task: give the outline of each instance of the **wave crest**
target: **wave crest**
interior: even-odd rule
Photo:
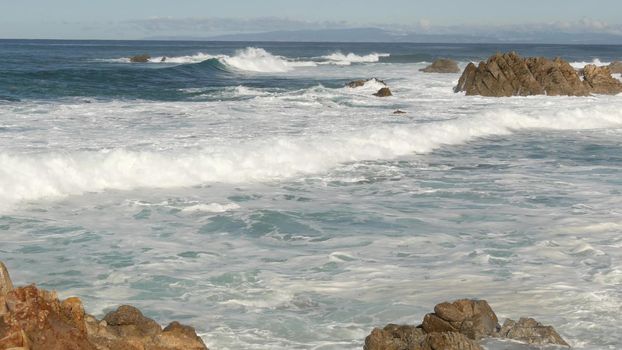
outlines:
[[[614,107],[597,107],[555,112],[545,115],[539,112],[532,115],[508,110],[499,110],[452,120],[417,125],[373,128],[355,132],[299,137],[279,137],[232,146],[212,147],[208,149],[178,150],[173,152],[133,151],[122,149],[93,152],[53,153],[34,155],[15,155],[0,151],[0,204],[6,206],[16,202],[102,191],[109,189],[128,190],[139,188],[162,188],[187,187],[211,182],[238,183],[270,181],[293,177],[302,174],[322,173],[342,163],[381,159],[390,159],[411,154],[421,154],[430,152],[443,146],[461,144],[477,138],[495,135],[506,135],[522,129],[578,130],[583,129],[622,128],[622,111]]]
[[[382,57],[388,57],[391,55],[387,53],[371,53],[367,55],[360,56],[353,53],[344,54],[340,52],[336,52],[329,55],[322,56],[321,59],[327,60],[322,64],[351,65],[353,63],[372,63],[379,62]]]

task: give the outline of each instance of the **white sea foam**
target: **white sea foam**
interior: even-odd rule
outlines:
[[[234,203],[223,204],[215,203],[211,203],[209,204],[197,204],[186,207],[182,209],[182,212],[186,212],[190,213],[195,212],[221,213],[227,212],[228,211],[235,210],[240,208],[240,206]]]
[[[589,64],[593,64],[599,66],[605,66],[610,64],[612,62],[602,62],[599,58],[595,58],[590,62],[583,61],[571,62],[570,64],[573,68],[577,69],[581,69],[585,67],[585,66]]]
[[[323,172],[341,163],[380,159],[389,159],[410,154],[430,152],[444,145],[457,145],[480,137],[511,134],[514,130],[529,129],[574,130],[622,127],[622,110],[612,107],[588,107],[548,113],[535,112],[531,114],[505,110],[490,111],[474,116],[466,116],[459,119],[414,125],[390,127],[375,127],[354,132],[298,137],[275,137],[243,143],[236,146],[216,146],[208,148],[167,152],[137,151],[119,149],[94,152],[48,153],[33,155],[23,155],[0,152],[0,198],[4,204],[112,189],[126,190],[144,187],[162,188],[181,187],[213,182],[238,183],[265,181],[287,178],[301,174],[310,174]]]
[[[236,70],[260,73],[278,73],[287,72],[300,67],[312,67],[317,65],[315,62],[290,59],[282,56],[274,55],[262,48],[250,47],[241,50],[237,50],[233,56],[227,55],[214,55],[200,52],[194,55],[174,56],[159,56],[150,58],[148,63],[161,64],[192,64],[201,62],[212,59],[217,59],[223,64],[228,66]],[[122,57],[124,58],[106,59],[102,61],[121,63],[130,63],[130,57]]]
[[[387,57],[391,54],[383,53],[372,53],[365,55],[357,55],[353,53],[344,54],[340,52],[336,52],[329,55],[322,56],[321,59],[326,60],[323,64],[349,65],[353,63],[371,63],[378,62],[381,57]]]

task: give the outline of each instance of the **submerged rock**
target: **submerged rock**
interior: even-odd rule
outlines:
[[[392,92],[391,91],[388,87],[385,87],[380,89],[375,93],[372,95],[379,97],[387,97],[392,96]]]
[[[506,320],[497,335],[499,337],[518,341],[529,344],[545,345],[550,344],[566,346],[570,346],[555,330],[552,326],[544,326],[539,322],[531,318],[522,318],[517,322],[510,319]]]
[[[366,79],[356,80],[346,83],[346,87],[355,88],[364,86],[367,82],[373,81],[381,84],[385,86],[387,86],[387,84],[383,81],[376,78],[368,78],[370,79]]]
[[[146,317],[136,308],[129,306],[122,306],[110,313],[101,321],[85,313],[81,300],[74,297],[60,301],[55,293],[41,289],[31,285],[14,289],[4,266],[0,261],[0,283],[3,291],[0,295],[0,349],[29,350],[206,350],[207,348],[192,327],[173,322],[163,330],[156,322]]]
[[[130,57],[130,62],[135,63],[148,63],[151,57],[150,56],[146,54],[141,54],[143,55],[138,55]]]
[[[506,321],[502,328],[498,323],[498,318],[488,303],[484,300],[461,299],[451,303],[445,302],[436,305],[433,313],[425,315],[423,322],[420,326],[390,324],[382,329],[375,328],[365,340],[364,350],[482,350],[481,345],[477,342],[483,339],[509,339],[531,344],[545,345],[549,344],[567,346],[568,345],[551,326],[545,326],[532,319],[521,319],[518,323],[511,320]]]
[[[491,57],[485,62],[480,62],[478,66],[472,63],[467,66],[459,80],[458,85],[454,88],[455,92],[466,92],[466,95],[478,95],[496,97],[508,96],[553,95],[586,96],[591,92],[582,82],[578,74],[569,63],[561,59],[550,60],[545,58],[523,58],[514,52],[502,54],[497,54]]]
[[[440,58],[436,60],[428,66],[424,68],[420,69],[420,71],[428,73],[459,73],[460,69],[456,61],[449,59]]]
[[[584,82],[591,92],[599,94],[607,94],[612,95],[622,93],[622,82],[611,76],[610,68],[606,66],[601,67],[591,64],[583,68]]]

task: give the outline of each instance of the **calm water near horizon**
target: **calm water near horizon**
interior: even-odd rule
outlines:
[[[98,316],[125,302],[136,305],[161,323],[176,319],[194,326],[211,349],[362,349],[365,336],[374,328],[389,323],[419,323],[437,302],[468,297],[487,299],[501,318],[530,316],[553,326],[577,349],[620,349],[622,336],[617,330],[622,303],[622,96],[484,98],[452,93],[460,74],[426,74],[418,71],[440,56],[455,59],[462,66],[511,49],[524,56],[562,57],[578,68],[588,63],[606,64],[622,58],[622,46],[330,43],[0,40],[0,259],[8,265],[16,284],[34,283],[58,291],[60,296],[80,295],[88,311]],[[357,89],[343,87],[347,81],[373,77],[386,81],[395,95],[384,99],[372,96],[382,85],[374,80]],[[129,56],[150,53],[151,63],[129,63]]]

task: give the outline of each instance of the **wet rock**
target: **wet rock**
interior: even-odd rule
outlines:
[[[372,95],[379,97],[387,97],[392,96],[392,94],[391,90],[387,87],[383,87],[375,93]]]
[[[145,54],[140,54],[142,55],[138,55],[130,57],[130,62],[135,63],[148,63],[151,57],[149,55]]]
[[[4,265],[0,262],[0,281],[3,293],[0,298],[0,349],[25,350],[207,350],[206,346],[192,327],[182,325],[177,322],[170,323],[164,330],[153,320],[146,317],[136,308],[129,306],[122,306],[110,313],[101,321],[85,313],[81,300],[75,297],[60,301],[55,293],[40,289],[33,285],[17,288],[13,288]]]
[[[460,73],[460,69],[456,61],[449,59],[440,58],[436,60],[428,66],[424,68],[420,69],[420,71],[428,73]]]
[[[589,90],[583,83],[578,74],[569,63],[561,59],[550,60],[545,58],[524,58],[513,52],[502,54],[497,54],[491,57],[485,62],[480,62],[478,66],[472,63],[467,66],[459,80],[458,85],[454,88],[455,92],[466,92],[466,95],[478,95],[496,97],[506,96],[553,95],[585,96],[589,94]]]
[[[408,114],[406,113],[408,112],[399,109],[397,111],[396,109],[393,113],[393,114],[398,115]]]
[[[506,320],[496,336],[502,338],[510,339],[529,344],[545,345],[550,344],[560,345],[569,347],[569,345],[555,330],[552,326],[545,326],[532,318],[522,318],[517,322],[510,319]]]
[[[608,65],[610,72],[613,74],[622,74],[622,61],[615,61],[611,63]]]
[[[600,67],[593,65],[586,65],[583,71],[585,85],[591,93],[613,95],[622,93],[622,82],[611,76],[610,68],[606,66]]]
[[[163,56],[160,61],[161,62],[166,62],[167,57],[165,56]]]
[[[366,79],[356,80],[346,83],[345,87],[355,88],[364,86],[367,82],[373,81],[381,84],[385,86],[386,86],[386,83],[383,81],[376,78],[369,78],[371,79]]]

